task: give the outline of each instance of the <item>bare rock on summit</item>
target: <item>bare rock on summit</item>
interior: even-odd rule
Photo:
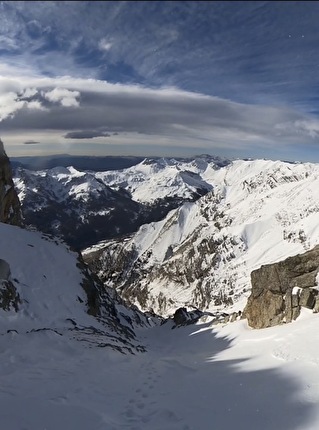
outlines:
[[[21,216],[20,203],[13,183],[12,176],[12,172],[10,162],[5,152],[3,144],[0,139],[0,222],[15,225],[21,225]]]
[[[253,328],[263,328],[272,326],[286,322],[290,322],[299,316],[301,307],[306,307],[315,311],[318,301],[318,290],[315,288],[316,284],[316,278],[319,271],[319,244],[311,250],[304,253],[286,259],[280,262],[262,266],[251,273],[252,292],[248,300],[244,313],[249,325]]]

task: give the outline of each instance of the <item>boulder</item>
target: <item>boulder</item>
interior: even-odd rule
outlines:
[[[176,326],[186,325],[189,319],[188,313],[186,308],[178,308],[175,312],[173,318],[174,322]]]
[[[319,270],[319,244],[311,250],[304,253],[286,259],[280,262],[262,266],[251,273],[251,280],[252,290],[245,309],[244,314],[252,328],[263,328],[272,326],[286,322],[290,322],[299,316],[301,307],[306,307],[312,309],[316,309],[318,292],[315,288],[317,275]]]
[[[175,327],[182,326],[194,323],[200,319],[205,313],[197,309],[195,310],[189,311],[184,307],[180,308],[178,308],[175,312],[173,318],[174,324],[175,322]]]

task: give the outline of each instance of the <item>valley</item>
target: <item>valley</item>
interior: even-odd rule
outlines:
[[[1,333],[0,397],[2,420],[5,430],[55,430],[59,428],[105,430],[205,430],[210,423],[220,430],[233,428],[315,430],[319,422],[318,403],[318,317],[300,292],[299,313],[295,310],[295,320],[288,324],[278,319],[275,326],[256,330],[248,326],[246,315],[241,313],[251,295],[250,273],[262,265],[270,270],[294,270],[294,266],[312,282],[298,285],[317,297],[316,276],[319,266],[314,248],[319,239],[317,223],[319,167],[315,164],[295,164],[262,160],[239,160],[217,164],[214,159],[200,158],[181,162],[174,160],[148,160],[118,172],[81,172],[71,167],[35,172],[19,170],[13,183],[7,158],[3,152],[2,161],[7,173],[1,183],[3,217],[0,226],[0,307]],[[110,237],[82,250],[82,256],[64,242],[68,240],[56,222],[59,212],[70,206],[70,218],[86,222],[90,227],[90,201],[96,197],[93,212],[112,205],[111,213],[120,200],[119,211],[125,211],[125,217],[134,217],[134,205],[167,205],[166,210],[146,224],[136,224],[130,233],[109,232]],[[173,322],[173,313],[180,307],[202,310],[202,318],[190,320],[191,313],[179,324]],[[34,214],[34,223],[21,228],[27,217],[21,217],[20,208]],[[52,227],[51,231],[40,232],[43,219]],[[106,209],[103,221],[112,225]]]

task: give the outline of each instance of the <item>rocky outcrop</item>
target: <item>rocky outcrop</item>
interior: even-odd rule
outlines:
[[[188,325],[194,323],[199,319],[205,314],[203,312],[197,309],[192,311],[188,311],[186,307],[181,307],[176,310],[174,314],[173,319],[174,322],[176,327],[181,326]]]
[[[4,150],[3,142],[0,139],[0,222],[16,225],[21,225],[21,216],[20,203],[13,183],[10,162]],[[20,302],[20,298],[14,285],[11,280],[11,273],[9,264],[4,260],[0,258],[0,309],[8,311],[12,309],[16,311],[18,310],[18,306]]]
[[[249,325],[253,328],[264,328],[291,321],[296,319],[300,313],[301,307],[305,307],[319,311],[319,300],[318,291],[316,287],[316,278],[319,271],[319,245],[304,253],[286,259],[280,262],[262,266],[251,273],[251,279],[252,291],[247,303],[244,313]]]
[[[0,139],[0,222],[2,222],[14,225],[21,225],[21,218],[20,203],[16,192],[14,186],[12,178],[12,173],[11,169],[10,162],[4,150],[3,142]]]
[[[16,288],[11,281],[11,272],[9,264],[4,260],[0,258],[0,309],[7,311],[14,309],[16,312],[18,309],[18,305],[20,302],[20,298],[17,292]]]

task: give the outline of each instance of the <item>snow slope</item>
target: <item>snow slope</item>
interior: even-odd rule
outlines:
[[[250,329],[245,320],[222,326],[213,327],[209,321],[185,327],[173,329],[171,321],[159,326],[143,325],[136,329],[139,341],[147,350],[142,353],[137,347],[134,354],[121,355],[115,347],[128,341],[124,333],[135,313],[106,292],[104,298],[105,308],[100,320],[87,314],[86,295],[81,287],[85,274],[76,254],[64,246],[37,233],[29,232],[16,227],[0,224],[0,257],[9,263],[11,271],[10,280],[19,292],[21,300],[19,312],[0,310],[0,405],[1,427],[6,430],[125,430],[203,430],[258,429],[317,430],[319,426],[319,405],[318,315],[305,310],[297,321],[289,324],[256,331]],[[196,219],[201,216],[208,222],[216,208],[202,206],[202,215],[195,213],[193,204],[187,204],[174,219],[165,221],[174,225],[172,240],[187,244],[189,225],[201,232]],[[161,232],[153,225],[154,233],[150,241],[141,233],[141,247],[149,252],[152,242],[161,243]],[[260,225],[246,229],[245,237],[249,248],[258,242]],[[299,234],[287,240],[308,247],[308,237]],[[158,261],[169,259],[170,255],[159,250],[156,254]],[[164,243],[171,243],[164,227],[165,222],[161,225]],[[231,237],[225,244],[234,246]],[[309,231],[316,232],[315,222]],[[291,207],[297,208],[292,198]],[[214,193],[213,203],[218,200]],[[316,209],[303,219],[314,214]],[[312,191],[315,197],[315,185]]]
[[[0,359],[0,400],[1,428],[8,430],[55,430],[59,429],[78,430],[204,430],[208,429],[229,430],[233,428],[240,430],[250,429],[267,430],[281,429],[290,430],[316,430],[319,426],[319,409],[318,316],[305,312],[300,320],[288,325],[255,331],[248,328],[244,320],[212,329],[209,322],[173,330],[170,323],[147,329],[140,329],[139,335],[147,346],[147,352],[136,355],[122,355],[108,349],[86,348],[80,342],[72,342],[54,333],[44,332],[30,335],[10,333],[1,337]]]
[[[103,243],[84,252],[84,257],[94,260],[94,267],[107,285],[117,288],[123,296],[145,309],[153,308],[157,312],[168,315],[180,306],[193,305],[212,311],[233,305],[234,310],[242,310],[250,291],[250,272],[264,264],[272,263],[307,250],[319,243],[319,164],[294,164],[277,161],[258,160],[250,161],[238,160],[217,170],[207,165],[201,176],[213,186],[213,190],[195,202],[186,204],[170,213],[162,221],[142,226],[137,233],[125,241]]]
[[[122,300],[112,291],[105,290],[98,282],[91,277],[89,272],[77,254],[58,241],[50,239],[36,232],[31,232],[18,227],[0,223],[0,259],[9,264],[11,274],[9,279],[19,296],[18,310],[13,306],[0,306],[1,337],[13,331],[30,337],[35,332],[47,331],[58,335],[85,341],[93,345],[103,346],[107,345],[125,352],[140,349],[133,330],[135,325],[148,325],[148,318],[136,310],[126,308]],[[0,290],[1,302],[4,302],[2,290],[6,290],[6,281],[0,279]]]

